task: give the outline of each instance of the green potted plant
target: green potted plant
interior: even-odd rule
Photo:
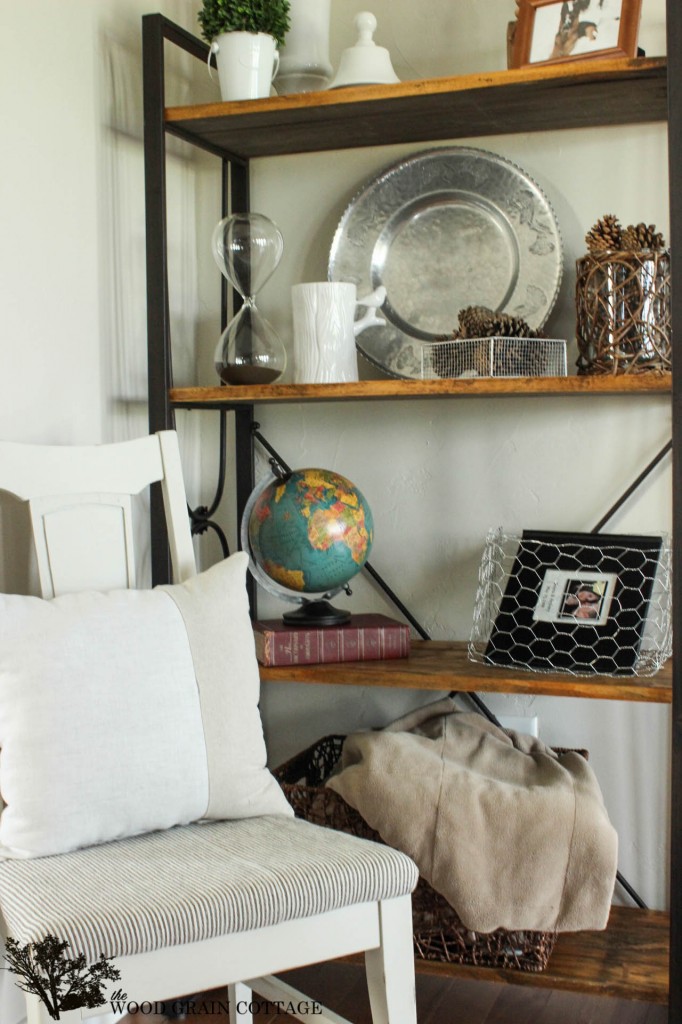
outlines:
[[[227,101],[265,97],[269,95],[271,82],[277,72],[279,64],[279,49],[289,28],[290,0],[203,0],[198,19],[204,37],[210,45],[209,62],[211,54],[215,54],[222,98]]]

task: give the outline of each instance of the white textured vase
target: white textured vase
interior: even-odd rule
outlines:
[[[345,282],[314,282],[292,286],[292,301],[294,336],[293,353],[293,378],[295,383],[323,383],[352,382],[358,380],[357,352],[354,338],[369,326],[383,326],[386,322],[375,312],[385,299],[386,291],[383,287],[361,300],[357,299],[356,285]],[[361,319],[355,320],[356,306],[367,306],[367,311]]]
[[[290,26],[280,53],[280,66],[274,85],[279,94],[313,91],[324,89],[331,78],[333,69],[330,61],[329,48],[331,0],[291,0],[290,13]]]

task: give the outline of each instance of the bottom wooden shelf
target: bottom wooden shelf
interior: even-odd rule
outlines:
[[[669,936],[669,915],[665,912],[613,907],[606,931],[567,933],[560,935],[545,971],[536,973],[416,960],[416,972],[503,982],[509,984],[531,985],[664,1004],[668,1002]]]

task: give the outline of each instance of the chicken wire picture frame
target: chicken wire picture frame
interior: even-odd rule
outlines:
[[[492,665],[530,669],[539,672],[565,672],[575,675],[652,676],[672,654],[671,579],[671,554],[668,536],[612,535],[530,531],[515,535],[492,529],[488,535],[481,565],[468,653],[471,660]]]

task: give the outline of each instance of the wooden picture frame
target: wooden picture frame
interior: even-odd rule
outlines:
[[[637,43],[642,0],[518,0],[517,20],[510,66],[516,68],[608,57],[636,57]]]

